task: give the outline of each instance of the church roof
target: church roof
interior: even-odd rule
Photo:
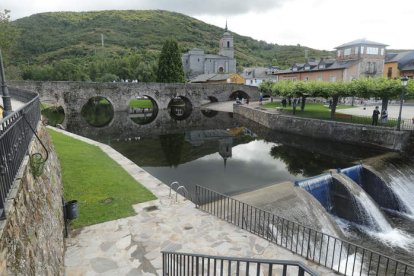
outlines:
[[[210,74],[202,74],[195,77],[195,78],[189,81],[192,83],[202,82],[213,81],[218,81],[227,80],[232,74],[233,73],[229,73],[221,74],[212,73]]]
[[[213,54],[206,54],[205,57],[207,59],[225,59],[229,60],[232,59],[226,56],[219,55]]]

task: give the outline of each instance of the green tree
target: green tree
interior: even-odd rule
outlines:
[[[17,38],[18,32],[16,28],[11,24],[10,23],[10,11],[8,10],[3,10],[5,11],[0,11],[0,50],[1,48],[6,62],[8,59],[8,55],[10,54],[10,50],[15,43]]]
[[[185,81],[184,77],[184,73],[181,59],[181,55],[178,46],[177,42],[174,40],[166,40],[164,44],[159,58],[157,74],[157,82],[170,83],[179,82],[177,83],[182,83]]]

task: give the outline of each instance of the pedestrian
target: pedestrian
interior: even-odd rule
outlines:
[[[283,98],[281,104],[282,102],[282,107],[285,108],[286,108],[287,103],[286,98]]]
[[[260,92],[259,101],[259,105],[262,105],[263,98],[263,94],[261,93]]]
[[[388,114],[386,109],[383,109],[381,113],[381,123],[382,123],[386,124],[388,120]]]
[[[376,106],[373,112],[372,119],[372,125],[378,125],[378,120],[380,113],[379,108],[380,107]]]

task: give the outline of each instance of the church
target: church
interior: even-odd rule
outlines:
[[[225,31],[221,37],[219,47],[219,51],[218,55],[212,54],[205,54],[204,50],[196,48],[194,48],[182,55],[182,62],[185,74],[188,79],[190,79],[203,74],[215,74],[236,73],[236,60],[234,57],[234,44],[233,35],[228,31],[226,22]]]

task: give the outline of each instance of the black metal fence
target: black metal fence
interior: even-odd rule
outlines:
[[[247,275],[284,275],[296,275],[300,276],[309,275],[316,276],[317,274],[299,262],[280,260],[271,260],[244,258],[215,256],[181,253],[162,251],[163,263],[163,276],[190,275]]]
[[[28,92],[28,95],[31,95],[32,99],[19,109],[12,113],[8,116],[0,120],[0,219],[5,219],[5,201],[12,187],[14,181],[22,163],[34,134],[30,127],[30,126],[35,130],[40,119],[40,107],[39,96],[36,94]]]
[[[344,275],[414,275],[414,266],[405,263],[363,247],[299,224],[263,210],[208,189],[197,185],[196,188],[196,204],[198,208],[206,212],[214,215],[224,220],[289,250],[294,253],[325,267]]]
[[[344,114],[340,113],[336,113],[335,116],[335,121],[367,125],[372,125],[373,121],[371,116],[367,116],[357,115],[358,116]],[[383,120],[379,118],[377,123],[376,126],[380,127],[384,127],[392,129],[397,129],[398,122],[398,118],[388,118],[387,120]],[[412,119],[401,119],[400,129],[402,130],[413,131],[414,129],[414,124]]]

